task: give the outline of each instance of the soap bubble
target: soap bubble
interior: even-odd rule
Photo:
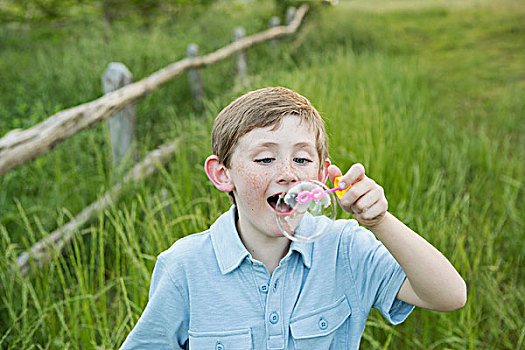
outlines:
[[[317,239],[327,233],[335,220],[337,207],[335,197],[326,185],[318,181],[312,180],[301,182],[294,186],[285,194],[281,194],[277,202],[275,212],[278,226],[284,236],[294,241],[309,242]]]

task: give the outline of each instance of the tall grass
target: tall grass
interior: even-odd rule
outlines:
[[[272,85],[288,86],[307,96],[327,120],[332,161],[344,169],[356,162],[363,162],[369,175],[384,186],[391,211],[442,251],[454,264],[468,283],[469,301],[462,310],[446,314],[417,309],[403,325],[392,327],[376,312],[371,313],[361,346],[366,349],[515,349],[525,346],[525,289],[523,281],[524,219],[523,175],[525,171],[524,126],[525,102],[523,59],[524,8],[511,1],[496,11],[491,7],[447,6],[369,11],[346,5],[311,16],[308,25],[296,38],[283,44],[283,52],[274,57],[262,46],[248,53],[253,68],[249,80],[242,86],[227,83],[231,69],[227,63],[203,72],[209,87],[206,115],[194,115],[182,77],[138,104],[140,136],[142,154],[164,141],[181,136],[183,142],[174,159],[154,177],[136,185],[130,185],[119,201],[78,231],[67,254],[55,256],[48,266],[25,277],[14,267],[16,255],[67,220],[112,185],[104,126],[76,136],[51,153],[2,177],[0,196],[2,211],[0,230],[0,282],[2,289],[0,307],[0,348],[117,348],[135,324],[147,301],[149,279],[157,255],[182,236],[206,229],[229,205],[228,197],[218,193],[206,178],[201,165],[210,151],[209,136],[213,118],[224,105],[246,90]],[[16,70],[8,73],[15,87],[12,91],[3,85],[3,116],[33,116],[34,120],[13,121],[3,117],[2,132],[18,125],[28,127],[48,110],[55,110],[98,96],[97,82],[85,83],[98,78],[104,67],[97,62],[118,60],[110,54],[127,49],[130,69],[145,74],[169,62],[171,40],[163,28],[149,30],[120,31],[109,52],[92,52],[90,72],[66,75],[63,86],[82,85],[85,95],[51,86],[48,79],[34,78],[35,94],[25,99],[17,89],[29,89],[27,85],[15,83]],[[79,33],[78,44],[43,41],[38,60],[50,78],[67,60],[67,69],[80,72],[78,48],[91,40]],[[54,67],[47,44],[59,48],[68,59]],[[29,61],[26,53],[3,54],[1,59]],[[499,74],[493,73],[495,62],[506,66]],[[194,26],[199,39],[211,34]],[[234,11],[239,18],[249,7]],[[262,27],[264,13],[254,22]],[[211,22],[214,13],[202,15]],[[218,35],[216,48],[225,39]]]

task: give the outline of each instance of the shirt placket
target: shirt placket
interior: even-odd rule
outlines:
[[[257,261],[251,261],[251,271],[253,278],[254,283],[258,291],[258,294],[261,306],[261,311],[265,313],[266,307],[266,300],[270,287],[269,280],[271,276],[270,275],[266,267],[261,263]]]
[[[267,348],[272,350],[279,349],[284,349],[285,341],[285,337],[283,323],[285,319],[282,314],[282,307],[284,280],[283,274],[286,269],[281,265],[274,270],[268,287],[265,317],[267,340]]]

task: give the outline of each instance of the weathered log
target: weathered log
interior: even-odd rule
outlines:
[[[280,18],[276,16],[275,16],[270,19],[269,24],[270,28],[280,27]],[[279,42],[277,38],[274,38],[270,40],[273,50],[277,52],[279,48]]]
[[[119,176],[129,169],[127,159],[132,157],[134,151],[135,131],[135,106],[130,104],[109,118],[108,123],[110,132],[114,171]],[[109,93],[129,84],[133,81],[133,76],[129,69],[122,63],[118,62],[113,62],[109,64],[102,77],[102,81],[104,93]],[[122,168],[125,164],[127,168]]]
[[[296,8],[294,7],[290,7],[287,9],[286,16],[286,25],[288,25],[292,22],[295,17],[296,12]]]
[[[188,77],[192,94],[194,100],[194,104],[195,108],[198,112],[204,112],[204,101],[205,97],[204,88],[200,72],[196,69],[193,68],[188,70]],[[191,58],[198,57],[198,44],[193,43],[187,46],[186,57]]]
[[[247,70],[246,51],[240,51],[236,53],[235,60],[235,74],[236,78],[242,81],[246,78],[247,74]],[[234,28],[233,39],[235,42],[240,40],[245,37],[245,30],[241,27]]]
[[[80,131],[98,124],[131,103],[151,93],[161,86],[190,68],[201,68],[226,58],[238,52],[261,42],[287,35],[293,34],[297,29],[308,9],[308,5],[302,5],[297,11],[295,18],[288,26],[275,27],[242,39],[209,54],[191,59],[186,58],[172,64],[135,83],[130,84],[90,102],[59,112],[40,123],[26,130],[17,129],[13,130],[0,139],[0,176],[13,169],[51,150],[67,138]]]
[[[63,252],[72,239],[78,228],[93,218],[99,213],[116,201],[125,185],[131,182],[138,182],[156,172],[158,166],[165,163],[168,159],[172,157],[180,140],[162,145],[157,149],[150,152],[143,161],[135,165],[124,177],[121,183],[117,183],[112,189],[107,191],[102,197],[94,202],[84,209],[70,221],[60,228],[54,231],[44,238],[39,241],[28,250],[20,255],[17,259],[17,263],[21,271],[22,275],[26,275],[30,266],[34,264],[37,268],[42,266],[52,259],[54,255]]]

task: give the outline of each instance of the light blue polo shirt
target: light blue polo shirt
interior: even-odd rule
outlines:
[[[240,240],[235,225],[236,209],[233,205],[230,210],[219,217],[209,230],[180,239],[167,250],[159,255],[152,277],[148,303],[141,317],[123,345],[122,349],[202,349],[228,350],[244,349],[357,349],[371,308],[377,308],[387,320],[394,324],[402,323],[414,307],[395,298],[405,278],[404,272],[388,251],[368,230],[359,226],[355,220],[337,220],[329,233],[313,243],[292,242],[290,250],[271,275],[262,263],[253,259]]]

